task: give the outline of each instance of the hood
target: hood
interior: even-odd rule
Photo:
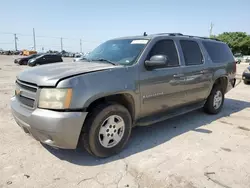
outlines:
[[[40,86],[56,86],[57,82],[62,79],[66,77],[93,72],[97,71],[101,71],[118,67],[110,64],[95,62],[78,62],[74,63],[68,62],[70,63],[56,63],[34,67],[31,67],[20,73],[17,77],[19,80],[32,83],[37,85]]]

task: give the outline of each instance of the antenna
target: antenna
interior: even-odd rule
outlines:
[[[147,36],[147,33],[145,32],[144,31],[143,36]]]

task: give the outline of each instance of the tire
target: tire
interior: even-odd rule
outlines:
[[[221,110],[223,106],[224,102],[224,93],[222,87],[219,85],[215,85],[212,90],[209,96],[208,97],[206,102],[204,106],[204,111],[209,114],[218,114]],[[221,101],[215,104],[218,104],[216,105],[214,104],[215,96],[216,98],[217,96],[217,101]],[[218,100],[220,97],[221,99],[222,100]]]
[[[249,81],[244,80],[244,84],[249,85]]]
[[[85,149],[91,154],[97,157],[105,158],[111,156],[120,152],[124,147],[127,143],[131,133],[132,125],[132,119],[130,114],[128,110],[123,106],[119,104],[112,104],[103,104],[95,108],[92,113],[88,116],[84,125],[83,132],[80,140]],[[123,127],[118,129],[115,125],[119,126],[123,125]],[[121,140],[117,142],[113,139],[118,138]],[[104,142],[109,139],[109,142]],[[112,129],[112,122],[114,124]]]

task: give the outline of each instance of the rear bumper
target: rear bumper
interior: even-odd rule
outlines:
[[[18,125],[23,128],[26,133],[29,133],[37,140],[48,145],[55,147],[67,149],[74,149],[76,148],[83,124],[87,115],[87,112],[58,112],[49,110],[41,109],[37,109],[33,110],[33,111],[22,106],[14,96],[11,100],[11,107],[12,113]]]

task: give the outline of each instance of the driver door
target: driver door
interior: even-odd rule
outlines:
[[[145,116],[152,115],[159,112],[169,110],[175,108],[184,104],[185,92],[184,86],[185,82],[184,74],[182,76],[182,69],[180,66],[180,62],[178,53],[175,42],[170,39],[163,39],[165,40],[160,40],[155,43],[151,49],[148,55],[146,60],[149,60],[152,56],[157,55],[166,55],[168,59],[168,64],[166,67],[153,69],[154,70],[148,70],[144,66],[144,70],[141,72],[139,80],[140,84],[141,102],[141,116]]]

